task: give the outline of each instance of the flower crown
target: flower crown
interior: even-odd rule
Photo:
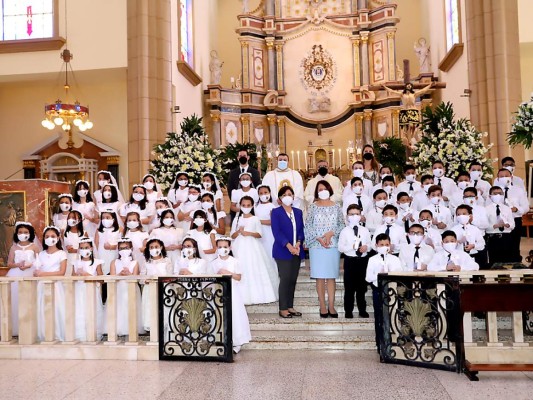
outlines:
[[[156,200],[156,202],[169,202],[169,199],[167,197],[163,196],[162,197],[158,197]]]
[[[98,171],[96,175],[98,176],[98,175],[102,173],[112,175],[110,171],[106,170],[101,170],[99,171]]]
[[[123,238],[119,238],[117,242],[120,243],[132,243],[132,240],[128,237],[121,237]]]
[[[161,215],[162,215],[167,212],[169,211],[172,212],[173,215],[175,215],[174,210],[168,207],[167,208],[161,209]]]
[[[146,190],[146,186],[145,188],[144,184],[135,184],[132,186],[132,190],[133,189],[140,187]]]
[[[71,199],[72,201],[73,196],[71,194],[67,193],[63,193],[59,195],[58,198],[59,199],[67,197]]]
[[[33,227],[33,226],[30,222],[24,221],[17,221],[15,224],[15,228],[17,228],[19,226],[28,226]]]
[[[187,175],[185,176],[189,177],[189,173],[185,171],[179,171],[176,173],[176,177],[180,175]]]
[[[154,175],[152,174],[151,174],[147,173],[149,174],[145,174],[141,180],[142,181],[143,181],[148,177],[152,177],[155,183],[156,181],[156,179]]]
[[[84,243],[90,243],[92,246],[94,242],[92,238],[88,237],[83,237],[79,240],[79,244]]]
[[[88,181],[84,180],[78,180],[75,182],[75,186],[76,186],[80,183],[84,183],[87,184],[88,187],[90,187],[90,185]]]
[[[270,187],[268,185],[264,184],[261,184],[256,187],[257,191],[259,191],[259,189],[264,188],[268,188],[269,190],[269,192],[271,192]]]
[[[43,230],[43,236],[47,231],[52,230],[56,231],[57,234],[60,235],[60,229],[57,227],[53,225],[48,225],[50,226],[46,226]]]
[[[190,184],[189,183],[188,188],[194,188],[198,190],[200,192],[202,191],[202,187],[200,185]]]
[[[112,209],[108,208],[104,209],[103,209],[99,211],[101,216],[104,213],[111,213],[116,215],[116,211]]]
[[[215,240],[216,242],[223,241],[228,241],[230,243],[232,242],[232,238],[229,236],[223,235],[219,235],[221,236],[217,236]]]
[[[247,172],[244,172],[239,175],[239,179],[244,175],[248,175],[248,176],[252,177],[251,173]]]

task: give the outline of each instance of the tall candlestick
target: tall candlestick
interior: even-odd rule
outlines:
[[[291,151],[292,167],[292,169],[295,169],[294,152],[292,149]]]
[[[339,167],[341,170],[342,166],[342,161],[341,150],[339,147],[338,151],[339,155]]]
[[[298,159],[298,170],[302,169],[301,168],[300,163],[300,152],[298,149],[297,153]]]
[[[350,162],[350,149],[348,148],[346,148],[347,165],[347,167],[348,171],[351,167]]]
[[[332,162],[333,168],[336,168],[335,159],[335,151],[333,148],[332,155]]]
[[[308,169],[308,154],[306,149],[304,152],[305,162],[305,166],[307,172]]]

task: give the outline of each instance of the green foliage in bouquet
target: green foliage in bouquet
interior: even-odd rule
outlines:
[[[531,148],[533,141],[533,93],[529,102],[522,102],[519,106],[517,111],[515,114],[515,121],[512,125],[511,131],[508,135],[507,140],[512,147],[519,145],[523,145],[525,149]]]
[[[398,176],[402,176],[403,172],[403,167],[406,162],[406,147],[400,138],[388,137],[382,140],[374,140],[373,143],[376,159],[380,162],[381,165],[388,166],[392,168],[394,175]]]

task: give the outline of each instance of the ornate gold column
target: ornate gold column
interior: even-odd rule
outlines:
[[[247,116],[241,116],[240,118],[242,129],[242,142],[246,143],[251,142],[250,137],[250,118]]]
[[[213,130],[214,142],[215,148],[219,148],[221,145],[221,119],[220,121],[221,112],[217,110],[213,110],[210,114],[213,124]]]
[[[387,32],[388,60],[388,81],[396,81],[396,65],[395,42],[395,32]]]
[[[363,115],[361,114],[356,114],[355,117],[355,138],[356,140],[361,139],[359,140],[364,141],[363,124]]]
[[[397,137],[400,138],[401,136],[399,125],[399,116],[400,110],[398,109],[393,109],[392,112],[392,129],[393,137]]]
[[[279,140],[280,146],[280,151],[283,152],[287,152],[286,143],[286,133],[285,126],[286,126],[284,117],[282,117],[277,119],[278,131]]]
[[[279,144],[279,141],[277,135],[276,128],[277,116],[274,114],[267,114],[267,120],[269,127],[269,142],[275,144]]]
[[[268,90],[276,90],[276,55],[274,49],[274,37],[267,37],[265,40],[266,42],[268,62]]]
[[[373,113],[372,110],[365,109],[364,112],[364,143],[367,144],[372,144],[372,117]]]
[[[360,42],[359,37],[354,37],[356,38],[352,38],[353,52],[353,62],[354,82],[354,86],[357,87],[361,86],[361,74],[360,51]]]
[[[361,34],[361,53],[362,75],[362,85],[369,85],[369,64],[368,43],[368,39],[369,31],[359,33]]]
[[[241,39],[241,49],[242,71],[242,88],[245,89],[249,88],[250,77],[249,76],[249,43]]]
[[[275,46],[276,50],[276,64],[277,86],[277,90],[279,91],[283,91],[284,89],[283,76],[283,44],[282,42],[278,42]]]

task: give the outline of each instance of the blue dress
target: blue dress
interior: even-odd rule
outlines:
[[[311,278],[318,279],[335,279],[339,277],[340,259],[340,253],[338,250],[338,241],[340,233],[345,226],[341,207],[337,204],[329,206],[319,206],[314,203],[309,207],[305,226],[306,243],[309,250],[310,260]],[[317,239],[329,231],[333,231],[334,234],[331,240],[331,244],[329,248],[324,248]]]

